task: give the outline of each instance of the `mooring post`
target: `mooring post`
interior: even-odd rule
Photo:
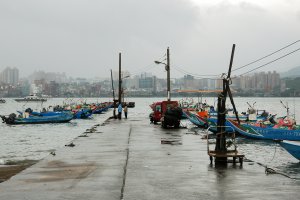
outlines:
[[[218,113],[217,132],[216,145],[215,149],[216,153],[220,154],[224,153],[224,155],[227,151],[226,142],[226,129],[225,125],[226,119],[226,103],[227,93],[230,91],[229,84],[230,77],[231,71],[234,55],[235,48],[235,44],[233,44],[230,61],[227,77],[223,77],[223,91],[219,94],[218,99]],[[227,156],[221,157],[216,156],[215,162],[227,162]]]

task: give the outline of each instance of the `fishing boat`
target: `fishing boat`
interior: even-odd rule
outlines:
[[[72,113],[68,112],[59,112],[48,114],[44,113],[40,113],[34,114],[36,113],[31,114],[26,112],[24,115],[21,115],[21,113],[18,117],[15,113],[13,113],[8,116],[1,116],[2,119],[4,123],[11,124],[16,124],[14,125],[21,124],[36,124],[55,123],[61,123],[68,122],[73,119],[73,117]]]
[[[214,118],[207,118],[207,122],[209,127],[209,130],[214,133],[217,133],[218,121],[218,119]],[[228,121],[229,120],[226,120],[225,125],[225,130],[226,132],[230,132],[231,133],[235,131],[234,129]]]
[[[228,123],[233,127],[235,131],[242,135],[250,138],[259,139],[280,140],[287,140],[300,141],[300,127],[295,125],[293,129],[287,126],[278,126],[270,125],[258,122],[257,123],[253,125],[249,124],[239,124],[236,122],[232,120],[227,120]]]
[[[280,145],[293,156],[299,160],[300,160],[300,142],[298,141],[292,141],[284,140],[280,142]]]
[[[204,128],[208,128],[208,124],[207,120],[195,114],[188,111],[183,111],[183,116],[187,118],[190,122],[199,127]]]
[[[101,114],[102,112],[106,112],[107,110],[113,106],[113,104],[112,104],[106,103],[108,104],[103,104],[99,106],[97,106],[93,107],[95,108],[91,107],[93,115],[94,114]]]
[[[35,95],[30,95],[23,98],[20,98],[14,99],[15,101],[20,102],[43,102],[47,101],[47,98],[40,97]]]
[[[88,109],[83,109],[79,110],[72,111],[73,113],[73,119],[90,119],[93,113],[92,114],[92,110]]]

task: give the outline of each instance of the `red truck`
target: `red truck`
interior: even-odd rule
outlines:
[[[180,120],[182,115],[182,111],[180,107],[179,109],[178,102],[179,101],[164,101],[160,102],[156,102],[150,105],[150,108],[151,106],[153,112],[150,115],[150,121],[155,124],[157,124],[157,122],[161,122],[162,127],[165,128],[169,127],[170,126],[177,128],[178,128],[180,124]]]

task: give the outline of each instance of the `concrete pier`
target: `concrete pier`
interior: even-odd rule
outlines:
[[[158,125],[149,124],[149,118],[129,116],[130,118],[121,120],[111,119],[94,128],[86,137],[77,137],[72,142],[75,146],[66,146],[56,151],[54,155],[50,155],[31,167],[23,171],[9,180],[0,184],[0,199],[56,200],[61,199],[88,200],[92,199],[115,200],[126,199],[130,200],[137,199],[147,199],[151,200],[158,199],[168,200],[215,199],[299,199],[300,182],[278,174],[266,175],[264,167],[251,163],[244,162],[243,166],[230,164],[226,167],[211,166],[207,151],[206,141],[201,139],[200,135],[187,134],[188,129],[164,130]],[[173,143],[161,143],[162,138],[165,142],[172,139]]]

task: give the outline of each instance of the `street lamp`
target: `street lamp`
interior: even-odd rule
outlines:
[[[170,66],[166,63],[158,61],[154,61],[156,65],[157,64],[161,64],[165,65],[165,69],[167,72],[167,100],[169,101],[171,100],[170,89]]]
[[[154,61],[156,65],[157,64],[161,64],[165,65],[165,70],[168,71],[169,67],[166,63],[158,61]]]

